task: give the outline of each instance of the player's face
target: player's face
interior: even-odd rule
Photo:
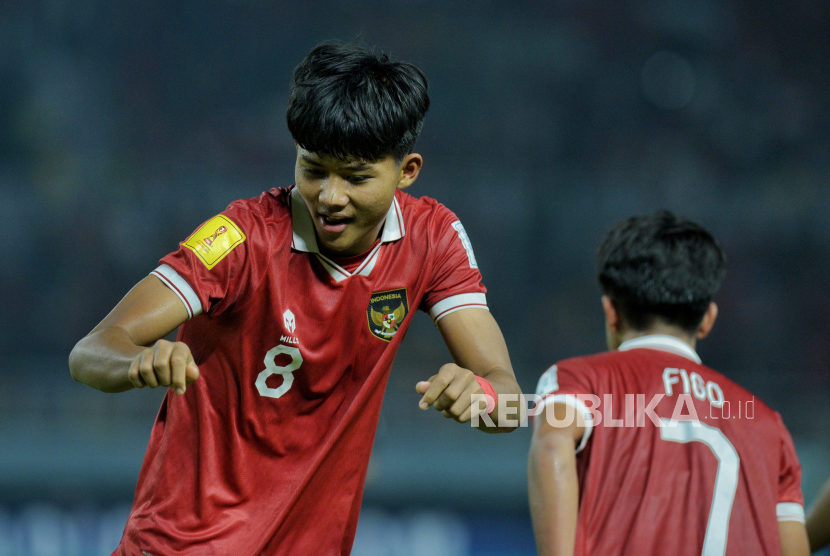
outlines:
[[[377,239],[394,198],[395,191],[409,186],[416,179],[422,163],[421,155],[409,154],[400,163],[390,156],[374,162],[352,159],[342,160],[308,151],[298,146],[295,173],[296,185],[312,216],[321,252],[337,256],[349,256],[361,254],[369,249]]]

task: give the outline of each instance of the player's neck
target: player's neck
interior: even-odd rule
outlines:
[[[627,327],[619,332],[619,343],[621,344],[629,340],[645,336],[654,335],[665,335],[677,338],[688,344],[692,349],[696,349],[696,335],[691,334],[676,326],[666,324],[657,322],[645,330],[637,330]]]
[[[348,261],[352,260],[357,261],[361,260],[367,256],[382,240],[379,236],[372,245],[371,245],[361,253],[353,255],[344,255],[336,251],[329,250],[322,247],[320,249],[321,254],[335,261]]]

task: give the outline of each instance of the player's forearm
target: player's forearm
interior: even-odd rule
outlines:
[[[529,500],[534,532],[539,556],[572,556],[574,551],[578,510],[578,487],[573,439],[561,434],[547,434],[542,436],[534,435],[529,454],[528,475]]]
[[[809,556],[811,551],[804,523],[796,521],[781,521],[779,524],[779,536],[781,543],[781,556]]]
[[[830,545],[830,481],[828,481],[823,488],[818,498],[811,508],[807,516],[806,524],[806,528],[809,540],[810,548],[813,552]]]
[[[134,358],[141,352],[143,348],[134,344],[126,332],[118,327],[109,327],[93,332],[78,342],[70,354],[69,359],[70,373],[75,380],[94,388],[106,392],[121,392],[134,387],[128,376],[130,365]]]

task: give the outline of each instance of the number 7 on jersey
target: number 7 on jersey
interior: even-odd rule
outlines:
[[[718,465],[711,508],[701,556],[724,556],[726,549],[728,529],[731,511],[737,488],[740,459],[734,447],[720,429],[708,426],[698,421],[677,421],[661,418],[660,436],[664,440],[681,443],[701,442],[710,448],[718,461]]]

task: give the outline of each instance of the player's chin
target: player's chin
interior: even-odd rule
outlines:
[[[352,256],[360,253],[353,252],[360,241],[364,237],[361,230],[355,227],[350,226],[338,234],[332,234],[318,233],[318,239],[326,249],[338,256]]]
[[[348,241],[348,238],[341,238],[343,237],[330,240],[326,240],[321,237],[321,242],[326,249],[335,256],[346,256],[345,252],[353,246],[354,242]]]
[[[318,241],[328,250],[336,252],[341,252],[346,250],[355,243],[350,238],[351,235],[348,228],[342,231],[334,233],[318,228],[317,231]]]

